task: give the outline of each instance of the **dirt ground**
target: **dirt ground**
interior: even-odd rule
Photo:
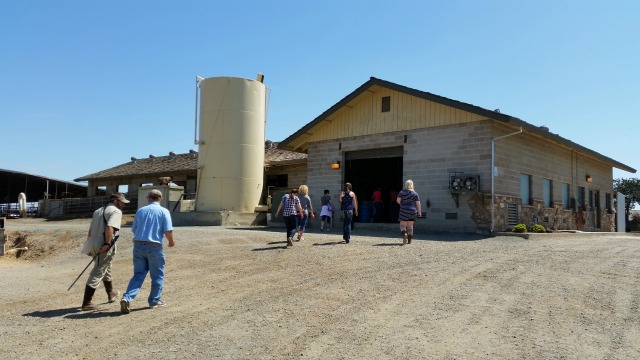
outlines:
[[[351,245],[343,244],[339,232],[323,233],[313,229],[290,249],[285,249],[284,229],[203,227],[180,227],[175,230],[176,248],[166,248],[167,266],[163,298],[169,305],[158,309],[147,309],[148,277],[128,316],[120,314],[119,303],[103,303],[99,311],[81,313],[80,308],[86,273],[69,292],[67,288],[91,259],[79,254],[88,226],[89,219],[53,222],[36,219],[6,220],[10,245],[19,237],[18,247],[28,246],[28,250],[12,251],[0,260],[0,359],[18,359],[366,359],[640,359],[640,237],[634,235],[590,237],[556,235],[536,240],[507,237],[485,238],[471,235],[417,234],[413,245],[401,246],[398,231],[356,228]],[[123,228],[114,268],[116,288],[123,292],[132,273],[130,228]],[[102,285],[96,293],[97,301],[107,301]]]

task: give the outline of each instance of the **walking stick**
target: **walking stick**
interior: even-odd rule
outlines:
[[[78,276],[73,282],[68,289],[68,291],[73,287],[78,280],[83,274],[87,269],[95,260],[100,254],[101,253],[97,253],[92,259]],[[115,244],[119,236],[118,234],[112,241],[112,245],[111,246],[107,252],[108,253]]]
[[[100,254],[101,253],[97,253],[92,259],[78,276],[69,287],[68,290],[69,291],[75,284],[78,280],[83,274],[87,269],[94,261]]]

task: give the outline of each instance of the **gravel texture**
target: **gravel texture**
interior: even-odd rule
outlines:
[[[471,235],[417,234],[413,244],[403,246],[397,230],[355,228],[352,244],[345,245],[337,231],[322,233],[315,228],[305,234],[305,240],[286,250],[284,229],[259,228],[185,227],[175,228],[176,247],[165,247],[167,261],[163,308],[148,309],[146,299],[150,290],[148,277],[129,314],[122,316],[118,303],[103,303],[98,311],[83,313],[80,309],[86,273],[70,291],[66,290],[91,259],[79,254],[90,219],[54,222],[37,219],[6,220],[10,244],[19,237],[30,249],[25,251],[10,251],[0,262],[0,358],[9,359],[350,359],[640,359],[640,320],[639,309],[640,237],[633,235],[590,237],[556,235],[532,240],[506,236],[487,238]],[[114,266],[114,286],[123,293],[132,274],[131,230],[124,226]],[[102,285],[96,292],[96,301],[107,302]]]

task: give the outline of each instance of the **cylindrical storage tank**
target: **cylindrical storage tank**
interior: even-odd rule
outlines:
[[[359,211],[359,221],[364,223],[368,223],[371,222],[372,218],[373,211],[372,210],[372,206],[371,202],[365,202],[360,206]]]
[[[220,211],[253,212],[259,203],[263,185],[264,169],[266,106],[266,88],[264,84],[254,80],[232,77],[216,77],[204,79],[200,83],[200,114],[197,193],[196,198],[196,211]]]

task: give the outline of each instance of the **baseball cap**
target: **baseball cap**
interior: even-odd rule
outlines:
[[[117,200],[121,201],[124,203],[129,203],[130,201],[126,199],[124,194],[120,193],[115,193],[110,196],[110,201]]]
[[[151,197],[162,198],[162,192],[156,189],[153,189],[149,191],[148,196]]]

